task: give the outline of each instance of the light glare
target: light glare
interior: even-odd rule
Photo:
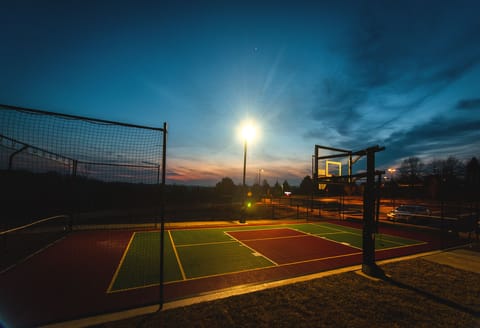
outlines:
[[[242,130],[242,135],[245,140],[250,141],[255,137],[255,132],[256,134],[255,128],[250,124],[248,124],[244,126]]]

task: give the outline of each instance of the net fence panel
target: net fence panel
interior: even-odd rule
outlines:
[[[89,119],[73,118],[61,115],[38,113],[31,110],[13,110],[0,106],[0,144],[2,149],[1,168],[8,169],[21,170],[26,170],[37,173],[52,171],[65,174],[75,173],[75,161],[77,165],[77,175],[96,180],[136,183],[157,183],[158,168],[161,164],[162,152],[162,131],[155,129]],[[10,156],[15,153],[19,154],[10,161]]]
[[[166,143],[166,123],[160,128],[142,126],[10,106],[0,104],[0,184],[2,188],[0,214],[0,305],[6,326],[37,326],[82,318],[92,315],[163,303],[164,224]],[[120,301],[110,292],[109,283],[123,285],[135,295],[123,294]],[[129,293],[113,289],[112,293]],[[129,259],[125,264],[121,261],[124,257]],[[25,310],[33,315],[24,316]],[[149,277],[147,287],[144,277]]]
[[[12,266],[47,247],[67,234],[69,230],[69,217],[65,215],[58,216],[42,219],[30,224],[0,232],[0,247],[2,254],[0,258],[0,273],[5,271]]]
[[[70,211],[80,214],[98,212],[106,213],[105,210],[130,209],[137,213],[145,212],[146,208],[158,207],[158,188],[161,176],[163,149],[163,129],[146,127],[20,108],[0,105],[0,169],[4,188],[9,192],[4,201],[8,205],[5,222],[18,220],[22,225],[26,221],[51,215],[61,214]]]

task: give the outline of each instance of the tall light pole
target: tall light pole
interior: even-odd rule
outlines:
[[[258,171],[258,185],[261,186],[261,173],[264,172],[264,169],[260,168]]]
[[[242,135],[244,143],[244,149],[243,172],[243,189],[242,191],[243,195],[242,214],[240,219],[240,223],[245,223],[246,221],[246,203],[245,205],[246,199],[246,167],[247,151],[247,147],[248,141],[250,141],[255,135],[255,130],[253,126],[249,123],[243,127],[242,131]]]

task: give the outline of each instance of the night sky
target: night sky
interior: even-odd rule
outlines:
[[[354,150],[360,150],[378,144],[387,148],[377,156],[377,168],[398,167],[403,159],[416,155],[426,162],[453,156],[464,161],[480,154],[480,1],[251,1],[77,1],[61,0],[27,1],[18,0],[1,2],[0,103],[144,125],[161,127],[164,121],[169,123],[167,183],[213,185],[226,175],[239,184],[242,178],[243,144],[238,132],[242,121],[253,120],[258,128],[257,137],[248,145],[247,184],[254,183],[260,168],[270,184],[287,179],[290,184],[298,184],[304,176],[311,175],[311,158],[316,144]]]

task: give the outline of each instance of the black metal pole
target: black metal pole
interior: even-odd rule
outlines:
[[[167,124],[168,123],[164,122],[163,127],[163,136],[162,159],[162,169],[161,192],[161,208],[160,217],[161,221],[160,236],[160,277],[159,306],[159,310],[161,310],[163,306],[164,300],[164,246],[165,214],[165,203],[166,205],[165,196],[166,172],[166,156],[167,130]]]
[[[243,196],[242,197],[242,203],[240,223],[245,223],[246,221],[246,207],[245,209],[246,203],[246,169],[247,149],[247,140],[245,137],[244,144],[244,152],[243,171],[243,175],[242,192]]]
[[[367,162],[367,179],[364,194],[364,206],[363,229],[363,255],[362,272],[370,276],[381,276],[383,272],[375,263],[375,197],[376,199],[375,190],[375,153],[378,148],[370,148],[366,150]]]
[[[367,179],[365,188],[364,193],[364,206],[363,229],[363,259],[362,272],[369,274],[370,269],[374,264],[374,236],[372,226],[373,228],[374,208],[373,196],[374,194],[374,153],[370,151],[367,151]]]
[[[375,210],[375,225],[374,227],[375,233],[378,233],[379,218],[380,214],[380,210],[381,194],[380,196],[381,188],[382,173],[378,173],[377,180],[375,196],[375,205],[376,203]]]

